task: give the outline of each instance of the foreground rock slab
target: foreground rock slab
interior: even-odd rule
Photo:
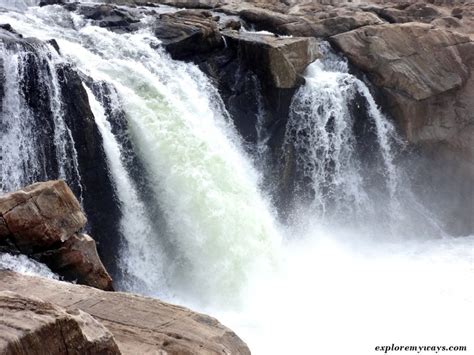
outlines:
[[[100,354],[109,355],[120,354],[118,347],[109,331],[90,315],[81,311],[67,312],[59,307],[34,297],[28,297],[7,291],[1,291],[0,296],[0,353],[6,355],[48,354],[52,355],[71,354]]]
[[[239,354],[250,354],[248,347],[236,334],[222,325],[215,319],[206,315],[197,313],[183,307],[176,306],[154,299],[118,292],[106,292],[85,286],[76,285],[58,281],[23,275],[9,271],[0,271],[0,292],[5,290],[40,298],[47,302],[51,302],[69,311],[79,310],[88,313],[101,322],[113,335],[122,354]]]

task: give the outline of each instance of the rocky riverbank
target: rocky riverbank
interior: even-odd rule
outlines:
[[[23,254],[44,263],[64,279],[91,286],[84,286],[38,277],[25,276],[11,271],[0,270],[0,353],[12,355],[38,353],[63,354],[146,354],[161,351],[167,354],[250,354],[245,344],[236,335],[213,318],[153,299],[117,292],[104,292],[113,290],[112,280],[99,259],[94,240],[81,232],[87,221],[78,201],[64,181],[49,181],[28,186],[21,190],[0,196],[0,251],[15,254]]]
[[[0,270],[0,327],[2,336],[0,338],[0,353],[10,355],[45,353],[57,355],[64,354],[151,354],[155,353],[174,354],[250,354],[249,349],[236,334],[222,325],[214,318],[154,299],[118,292],[106,292],[89,287],[36,277],[22,275],[14,272]]]

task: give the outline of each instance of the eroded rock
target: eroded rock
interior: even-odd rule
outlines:
[[[86,218],[77,199],[64,181],[60,180],[32,184],[21,190],[0,196],[0,242],[3,246],[1,251],[14,253],[21,252],[47,264],[52,270],[62,276],[67,280],[75,281],[105,290],[112,290],[112,280],[103,265],[97,253],[95,242],[92,238],[84,234],[79,233],[85,225]]]
[[[236,334],[211,317],[197,313],[183,307],[171,305],[156,299],[116,292],[105,292],[92,288],[36,277],[27,276],[8,271],[0,271],[0,291],[8,290],[21,294],[27,294],[34,297],[39,297],[47,302],[52,302],[70,312],[78,310],[86,312],[103,324],[113,335],[122,354],[197,354],[250,354],[248,347]]]
[[[174,59],[186,59],[193,55],[205,53],[224,45],[222,38],[219,31],[218,24],[213,18],[210,12],[202,10],[184,10],[171,14],[162,14],[153,27],[154,35],[161,40],[162,44]]]
[[[64,181],[49,181],[28,186],[21,190],[0,196],[0,215],[4,220],[13,240],[20,250],[26,253],[43,250],[57,243],[65,242],[69,237],[83,228],[86,222],[86,218],[77,200]]]
[[[245,32],[229,31],[225,31],[224,35],[229,46],[234,46],[237,48],[238,56],[254,69],[268,85],[278,88],[285,89],[295,88],[302,83],[302,74],[307,66],[316,60],[320,55],[318,47],[318,42],[313,38],[298,37],[290,38],[276,37],[272,35],[264,35]]]
[[[467,36],[442,29],[434,28],[430,25],[410,23],[366,27],[332,37],[332,40],[356,66],[368,73],[372,82],[384,91],[394,116],[400,121],[409,140],[415,142],[440,140],[449,141],[459,132],[473,124],[472,112],[474,105],[473,93],[471,84],[474,53],[474,44]],[[472,148],[465,144],[464,149],[466,152]]]
[[[48,265],[51,269],[60,274],[67,280],[77,281],[78,283],[98,288],[104,290],[113,290],[112,280],[98,256],[95,241],[89,236],[85,234],[79,233],[72,236],[57,249],[53,249],[36,256],[39,260]]]
[[[52,355],[73,354],[104,354],[111,355],[121,353],[111,333],[95,319],[85,312],[78,310],[68,312],[53,304],[31,296],[30,292],[26,291],[21,294],[6,291],[1,291],[0,296],[0,353],[6,355],[48,354]]]

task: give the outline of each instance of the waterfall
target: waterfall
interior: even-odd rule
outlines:
[[[120,222],[120,231],[126,239],[120,249],[119,266],[123,274],[119,282],[120,287],[124,289],[132,289],[143,294],[153,294],[157,290],[164,289],[165,281],[163,274],[163,265],[166,259],[158,242],[158,235],[153,230],[153,226],[146,212],[146,206],[140,198],[132,180],[123,163],[123,152],[117,139],[114,135],[103,106],[90,89],[86,88],[93,113],[97,124],[102,135],[109,168],[112,175],[123,216]]]
[[[3,31],[0,64],[3,83],[0,87],[1,191],[13,190],[36,180],[65,178],[83,200],[86,211],[100,201],[100,205],[87,216],[97,226],[104,226],[98,248],[118,266],[113,272],[118,289],[158,297],[212,314],[243,337],[255,354],[368,354],[376,345],[394,342],[432,344],[441,339],[447,344],[464,344],[471,335],[473,237],[439,239],[442,232],[429,211],[418,202],[410,187],[410,175],[400,163],[406,148],[391,122],[378,107],[369,87],[349,71],[347,62],[323,45],[323,58],[310,66],[305,74],[306,83],[295,92],[290,109],[283,146],[287,165],[295,168],[296,183],[291,206],[292,216],[282,225],[263,188],[261,175],[275,159],[269,144],[272,132],[266,130],[266,111],[257,76],[250,78],[256,90],[255,148],[245,150],[216,87],[194,64],[171,60],[151,31],[154,16],[144,15],[137,31],[119,34],[97,26],[76,13],[57,5],[0,13],[0,23],[7,23],[26,37],[20,40]],[[21,256],[0,255],[0,267],[52,277],[49,271]],[[94,148],[95,161],[89,165],[88,150]],[[82,105],[84,109],[71,115],[70,108]],[[68,97],[68,84],[75,85]],[[120,213],[106,214],[114,208]]]
[[[306,219],[309,215],[316,216],[322,221],[331,224],[342,223],[367,226],[369,221],[371,230],[377,225],[386,230],[399,235],[415,231],[415,234],[444,235],[442,229],[426,209],[418,202],[411,190],[408,175],[397,162],[398,156],[403,149],[405,144],[398,135],[392,122],[381,112],[367,85],[349,72],[347,60],[336,55],[330,48],[328,43],[323,42],[321,46],[323,58],[310,65],[305,74],[306,83],[297,92],[293,98],[286,130],[285,146],[293,146],[295,151],[296,168],[299,176],[295,193],[303,207],[311,211],[304,213]]]
[[[155,49],[159,43],[146,28],[131,34],[117,34],[89,24],[79,16],[62,9],[32,8],[28,17],[16,14],[8,18],[9,23],[22,33],[44,40],[55,37],[64,57],[93,81],[106,83],[117,94],[128,125],[127,133],[149,179],[148,184],[163,216],[157,216],[141,198],[124,164],[119,139],[113,133],[102,104],[89,88],[88,95],[96,123],[102,136],[108,165],[122,213],[121,228],[125,245],[121,264],[124,272],[140,280],[137,285],[128,285],[129,289],[156,295],[165,293],[165,284],[178,295],[200,294],[202,302],[227,302],[237,298],[250,270],[257,268],[269,269],[275,265],[279,233],[270,208],[258,188],[258,175],[244,151],[218,93],[201,71],[194,65],[173,61],[161,48]],[[150,221],[162,219],[164,223],[157,228]],[[161,278],[161,273],[166,273],[166,281]],[[214,297],[218,289],[219,297]]]
[[[4,74],[3,91],[3,98],[1,103],[0,124],[2,135],[0,139],[0,145],[2,149],[2,173],[0,179],[0,191],[12,191],[33,182],[59,178],[65,179],[77,194],[81,197],[81,187],[77,156],[72,135],[65,121],[65,115],[62,106],[62,98],[61,89],[56,69],[64,62],[52,46],[32,40],[19,41],[15,42],[6,38],[0,48],[2,68]]]

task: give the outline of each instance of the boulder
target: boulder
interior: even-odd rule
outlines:
[[[57,243],[65,242],[69,237],[83,228],[86,222],[86,217],[82,211],[79,203],[63,180],[32,184],[21,190],[0,196],[0,216],[4,220],[12,239],[21,251],[27,253],[46,249]]]
[[[90,20],[97,26],[104,27],[117,32],[129,32],[137,29],[140,20],[136,13],[132,13],[131,9],[120,8],[116,6],[107,4],[90,4],[68,3],[64,5],[68,10],[77,12],[81,15]]]
[[[248,32],[228,31],[222,32],[229,47],[237,47],[237,55],[258,73],[266,85],[272,86],[276,88],[285,89],[295,88],[301,84],[303,80],[301,76],[307,66],[316,60],[320,55],[318,47],[318,43],[314,38],[300,37],[285,38],[272,35],[265,35]]]
[[[49,250],[36,256],[37,259],[46,264],[57,273],[61,275],[67,280],[76,281],[81,284],[87,285],[104,290],[113,290],[112,280],[98,256],[95,241],[89,236],[85,234],[79,233],[72,236],[57,249]]]
[[[48,354],[52,355],[73,354],[105,354],[109,355],[121,353],[111,333],[95,319],[88,314],[78,310],[68,312],[53,304],[31,296],[29,292],[25,290],[22,295],[7,291],[0,292],[0,353],[6,355]],[[26,294],[30,296],[22,296]]]
[[[187,59],[191,56],[208,52],[225,45],[219,32],[218,24],[210,12],[203,10],[184,10],[171,14],[162,14],[154,24],[153,29],[155,36],[161,40],[162,44],[174,59]]]
[[[15,192],[0,196],[0,242],[3,246],[1,251],[14,253],[21,252],[47,264],[52,270],[68,280],[75,281],[105,290],[112,290],[112,280],[99,258],[94,240],[85,234],[77,233],[85,226],[86,218],[77,199],[63,180],[58,180],[33,184]]]
[[[211,317],[197,313],[183,307],[168,304],[159,300],[130,294],[115,292],[105,292],[92,288],[43,278],[27,276],[9,271],[0,271],[0,291],[8,290],[21,294],[27,294],[34,297],[41,297],[44,301],[54,303],[70,312],[79,310],[87,313],[102,323],[113,335],[122,354],[243,354],[250,354],[248,347],[236,334]]]

